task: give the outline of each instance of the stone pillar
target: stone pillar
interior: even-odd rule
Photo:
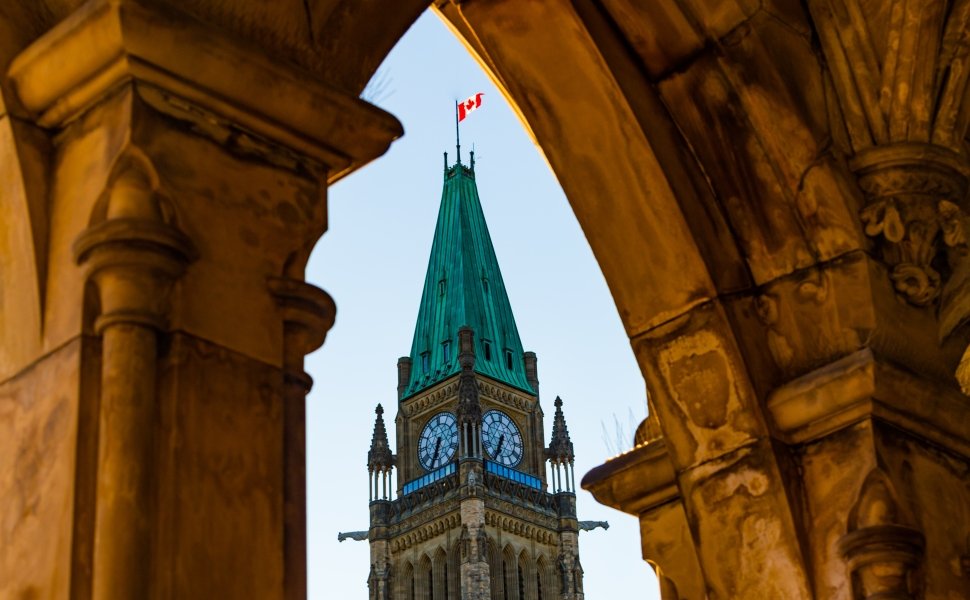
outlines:
[[[558,527],[559,535],[559,553],[557,559],[557,570],[560,581],[560,600],[584,600],[582,569],[580,564],[578,544],[579,533],[576,509],[576,497],[574,493],[562,492],[555,495],[557,512],[559,517]]]
[[[393,117],[321,82],[320,77],[268,59],[261,48],[167,5],[114,0],[89,2],[22,51],[9,67],[3,111],[50,140],[49,160],[33,162],[47,181],[44,210],[30,213],[44,241],[32,259],[44,268],[39,322],[3,320],[35,349],[0,359],[2,395],[32,400],[20,414],[22,440],[0,441],[5,455],[19,447],[40,449],[33,464],[17,458],[16,473],[37,472],[33,481],[17,475],[22,494],[0,481],[5,515],[34,513],[37,523],[1,540],[0,596],[91,598],[305,597],[305,499],[304,396],[311,383],[302,368],[302,356],[320,344],[333,319],[333,303],[323,292],[303,282],[305,261],[327,224],[326,191],[330,182],[383,152],[402,129]],[[37,441],[45,426],[55,441],[45,451]],[[23,495],[25,504],[8,513],[7,499]]]
[[[368,533],[368,537],[370,549],[370,572],[368,578],[369,600],[391,600],[392,568],[390,554],[390,545],[388,533],[388,526],[392,504],[388,501],[375,501],[370,504],[370,527]]]
[[[460,578],[461,600],[489,600],[491,596],[491,577],[487,551],[487,535],[485,529],[485,512],[482,462],[478,460],[468,460],[461,463],[460,475],[462,479],[460,513],[462,528],[460,544],[461,548],[460,561]]]
[[[98,217],[104,219],[84,230],[74,245],[77,260],[97,289],[100,312],[95,321],[95,331],[102,336],[101,378],[98,427],[97,505],[93,530],[93,596],[97,598],[131,598],[145,595],[153,573],[151,506],[155,506],[155,440],[157,332],[166,330],[169,292],[172,284],[193,257],[191,242],[164,218],[156,193],[158,178],[143,158],[136,154],[122,158],[103,198]]]
[[[286,599],[299,600],[306,598],[306,488],[305,399],[312,386],[312,379],[303,369],[305,355],[321,346],[335,318],[336,308],[332,298],[322,290],[297,279],[279,277],[268,280],[269,289],[277,301],[282,315],[283,334],[284,404],[283,409],[284,533],[284,586]]]

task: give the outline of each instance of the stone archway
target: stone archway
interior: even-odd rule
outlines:
[[[937,596],[967,591],[967,491],[968,405],[954,376],[968,341],[965,240],[967,3],[873,1],[665,2],[440,0],[435,5],[508,95],[554,168],[600,264],[653,395],[653,421],[643,424],[637,449],[591,473],[584,482],[602,501],[641,516],[645,553],[680,597],[864,597],[879,593]],[[0,456],[8,457],[0,478],[0,595],[103,597],[242,595],[302,597],[303,397],[310,384],[301,357],[322,342],[334,314],[330,297],[302,281],[308,251],[326,228],[326,187],[379,154],[402,132],[396,119],[356,99],[370,74],[427,3],[329,0],[256,3],[45,0],[0,8],[0,60],[5,66],[0,122],[3,201],[0,209]]]

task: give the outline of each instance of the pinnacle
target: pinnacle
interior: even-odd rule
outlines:
[[[556,409],[554,417],[552,434],[548,451],[549,458],[555,461],[564,462],[571,462],[574,458],[573,446],[571,442],[562,408],[563,402],[558,395],[554,403]]]
[[[393,465],[393,454],[391,453],[385,425],[383,418],[383,409],[381,404],[378,404],[375,410],[376,416],[370,451],[368,453],[368,466],[371,468],[385,468]]]

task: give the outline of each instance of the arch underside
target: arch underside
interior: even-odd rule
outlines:
[[[592,472],[584,483],[603,502],[640,516],[644,556],[662,571],[668,596],[847,597],[857,583],[832,539],[855,551],[847,517],[876,468],[917,518],[871,526],[911,528],[929,540],[921,585],[934,592],[966,591],[966,582],[943,567],[967,544],[930,522],[946,513],[955,532],[970,529],[970,516],[948,508],[970,505],[960,473],[970,454],[968,407],[954,376],[968,343],[965,252],[967,79],[959,67],[968,47],[966,3],[928,2],[925,12],[895,19],[898,1],[848,2],[844,11],[828,0],[743,2],[592,0],[437,0],[433,5],[507,96],[558,177],[606,279],[651,393],[651,420],[641,427],[636,450]],[[203,300],[250,289],[230,278],[249,269],[271,277],[298,279],[312,245],[326,228],[325,208],[306,200],[299,228],[283,216],[269,225],[237,206],[239,222],[268,233],[259,252],[224,257],[207,251],[229,241],[204,239],[205,224],[216,214],[196,214],[189,198],[213,195],[207,177],[173,161],[179,150],[204,154],[204,145],[230,137],[200,125],[235,118],[297,154],[314,143],[279,125],[284,109],[269,126],[223,97],[235,88],[135,73],[86,103],[62,123],[57,116],[75,104],[54,102],[65,89],[43,89],[64,73],[30,69],[45,57],[43,34],[59,24],[63,38],[96,10],[75,0],[22,1],[0,7],[0,61],[6,66],[0,106],[1,227],[0,274],[19,285],[0,285],[0,397],[42,399],[0,420],[0,456],[23,456],[49,413],[71,415],[49,426],[74,432],[49,454],[70,459],[46,473],[54,484],[0,482],[1,498],[28,498],[24,485],[50,485],[31,535],[7,541],[10,547],[73,534],[75,541],[34,558],[33,580],[76,586],[43,573],[89,570],[92,533],[74,521],[86,515],[98,450],[79,432],[97,422],[95,402],[58,412],[41,358],[66,349],[73,354],[57,359],[76,398],[96,394],[101,359],[94,317],[110,309],[81,273],[70,246],[87,226],[117,156],[137,150],[156,163],[181,228],[198,236],[199,261],[181,285],[169,322],[196,341],[170,344],[185,362],[211,360],[213,346],[251,359],[268,370],[249,383],[282,389],[271,369],[291,370],[307,341],[270,328],[248,337]],[[199,0],[159,2],[111,0],[120,28],[140,24],[119,38],[127,53],[151,53],[131,41],[174,22],[225,41],[221,48],[262,58],[251,63],[292,86],[315,86],[312,97],[358,129],[314,130],[328,149],[293,168],[291,154],[246,150],[245,159],[213,157],[201,165],[230,190],[243,163],[269,184],[281,170],[300,198],[325,198],[326,186],[381,153],[399,131],[394,120],[354,100],[392,47],[428,4],[422,1],[289,0],[267,3]],[[151,91],[163,85],[224,95],[205,105],[209,113],[178,112]],[[278,318],[278,304],[265,294],[239,302],[246,314]],[[19,591],[19,562],[0,560],[0,581]],[[190,63],[196,48],[187,42],[171,69]],[[169,463],[169,478],[192,477]],[[300,295],[276,284],[276,298]],[[260,431],[256,418],[236,436]],[[283,514],[275,499],[264,515]],[[269,588],[285,576],[269,573]]]

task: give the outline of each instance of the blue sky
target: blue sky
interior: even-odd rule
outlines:
[[[306,278],[334,296],[338,306],[337,321],[323,348],[307,358],[307,370],[316,381],[307,405],[309,590],[311,599],[365,599],[370,556],[366,542],[336,542],[337,531],[365,530],[368,526],[366,453],[369,447],[376,403],[384,403],[393,447],[393,419],[396,412],[396,360],[409,352],[441,194],[443,151],[454,161],[454,101],[484,91],[484,106],[462,123],[462,156],[475,146],[477,180],[484,210],[524,347],[537,353],[547,442],[552,423],[552,399],[560,395],[577,456],[576,479],[632,442],[632,429],[646,413],[644,384],[603,277],[555,177],[541,153],[485,73],[436,16],[429,12],[419,19],[388,57],[377,76],[382,83],[368,92],[371,100],[401,120],[407,133],[382,158],[332,187],[329,199],[329,228],[311,257]],[[597,504],[587,492],[578,492],[579,519],[610,521],[611,529],[581,533],[580,550],[588,598],[659,598],[655,578],[641,558],[637,519]]]

